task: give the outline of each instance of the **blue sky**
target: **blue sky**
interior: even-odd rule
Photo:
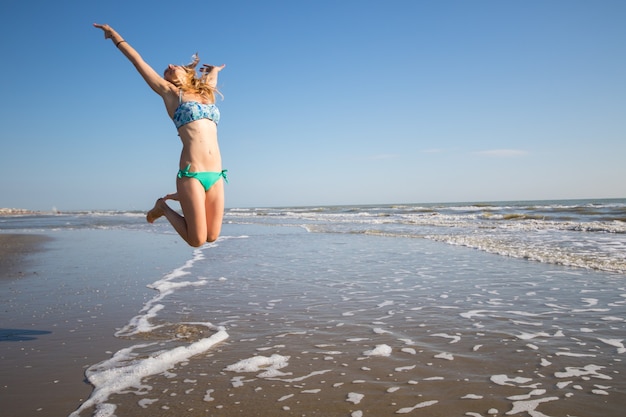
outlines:
[[[180,147],[175,127],[168,118],[160,98],[147,87],[129,62],[91,24],[110,23],[160,73],[168,63],[185,64],[197,50],[203,62],[228,65],[219,78],[224,101],[217,101],[222,113],[219,135],[224,167],[229,170],[230,183],[226,189],[226,207],[404,203],[626,197],[626,2],[621,0],[479,1],[367,1],[137,1],[4,1],[0,7],[0,94],[0,207],[71,210],[94,209],[147,210],[156,198],[174,190]]]

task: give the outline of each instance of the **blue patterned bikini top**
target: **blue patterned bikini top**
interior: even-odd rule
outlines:
[[[175,111],[173,117],[174,124],[176,125],[177,129],[186,124],[205,118],[211,120],[217,124],[219,123],[220,115],[218,107],[214,104],[205,104],[195,101],[182,102],[182,89],[179,95],[179,105]]]

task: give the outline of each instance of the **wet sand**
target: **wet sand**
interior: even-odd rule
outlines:
[[[625,290],[621,276],[541,265],[423,241],[364,236],[313,234],[284,229],[272,236],[246,228],[248,238],[222,242],[171,283],[192,282],[158,301],[165,306],[152,321],[160,325],[144,335],[117,338],[113,335],[159,292],[146,287],[189,260],[191,251],[175,237],[133,231],[81,230],[52,233],[54,239],[31,257],[21,279],[0,280],[0,301],[5,338],[0,340],[0,407],[12,417],[69,416],[93,391],[83,378],[86,367],[105,361],[121,349],[138,345],[136,366],[177,345],[188,346],[209,335],[196,323],[208,321],[226,327],[230,338],[219,345],[142,379],[140,387],[119,388],[117,377],[104,387],[114,389],[108,402],[116,405],[116,416],[309,416],[366,417],[402,414],[438,416],[541,415],[588,415],[621,416],[625,398],[623,354]],[[263,356],[283,358],[285,367],[271,362],[257,369],[233,370],[240,361]],[[390,355],[369,353],[386,346]],[[79,416],[93,415],[90,407]]]
[[[101,381],[101,392],[114,392],[103,403],[119,416],[301,416],[366,417],[402,414],[435,416],[572,415],[621,416],[624,402],[623,349],[625,291],[620,276],[541,265],[415,239],[405,240],[358,235],[307,234],[284,228],[278,236],[247,229],[247,238],[222,242],[170,281],[178,289],[164,298],[154,294],[161,306],[150,330],[128,337],[134,354],[116,358],[116,364],[143,376],[140,380],[108,378],[106,366],[95,380]],[[209,335],[202,322],[225,326],[229,338],[203,353],[170,361],[175,350],[201,344]],[[89,416],[94,410],[88,406],[79,416]]]
[[[80,231],[53,232],[48,235],[14,234],[0,234],[0,268],[1,274],[0,287],[0,360],[3,366],[0,375],[0,414],[15,417],[50,416],[67,416],[89,397],[93,387],[85,379],[84,371],[87,367],[109,357],[114,352],[126,346],[128,341],[114,337],[115,330],[124,325],[151,292],[145,285],[188,257],[188,250],[172,236],[118,231]]]
[[[33,254],[43,249],[44,244],[50,240],[50,237],[44,235],[26,234],[6,234],[0,233],[0,278],[13,278],[22,276],[27,273],[28,269],[29,261]]]

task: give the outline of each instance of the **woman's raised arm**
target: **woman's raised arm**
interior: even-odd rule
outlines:
[[[205,75],[207,84],[214,88],[217,86],[218,73],[225,67],[225,64],[218,66],[214,66],[206,64],[203,64],[202,68],[199,71]]]
[[[134,66],[149,86],[153,90],[162,97],[171,90],[172,86],[169,82],[162,78],[151,66],[146,63],[138,52],[113,29],[113,28],[106,24],[98,24],[94,23],[93,27],[103,30],[105,39],[111,39],[115,45],[129,60]]]

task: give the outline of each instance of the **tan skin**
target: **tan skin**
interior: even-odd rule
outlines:
[[[183,177],[176,180],[177,192],[158,199],[153,207],[147,214],[147,221],[152,223],[157,219],[164,216],[184,240],[194,248],[217,239],[221,231],[224,208],[224,183],[221,178],[207,192],[197,179]],[[190,172],[202,172],[207,171],[218,172],[222,170],[221,157],[217,137],[217,125],[209,119],[201,119],[181,126],[178,131],[183,147],[180,158],[180,170],[191,164]],[[146,63],[137,51],[131,46],[112,28],[105,24],[94,24],[94,27],[102,30],[106,39],[111,39],[121,52],[127,57],[150,87],[154,91],[163,99],[167,113],[172,118],[179,103],[179,81],[184,73],[182,67],[171,64],[167,67],[162,78],[151,66]],[[224,65],[214,67],[206,66],[201,70],[209,73],[209,84],[216,86],[218,73],[225,67]],[[185,92],[182,101],[196,101],[209,104],[201,95]],[[167,199],[179,201],[183,214],[182,216],[166,204]]]

